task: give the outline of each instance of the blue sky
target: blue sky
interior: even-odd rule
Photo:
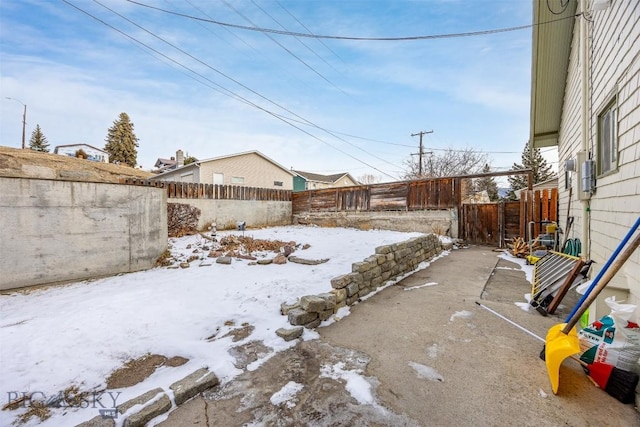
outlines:
[[[107,130],[122,111],[130,116],[139,139],[138,162],[149,170],[159,157],[168,158],[179,148],[200,160],[255,149],[288,168],[327,174],[349,172],[356,178],[369,173],[387,182],[403,175],[405,161],[418,150],[417,132],[434,130],[423,138],[426,150],[463,149],[470,147],[488,153],[494,170],[505,170],[519,160],[529,133],[531,29],[471,37],[399,41],[377,41],[303,38],[227,27],[162,12],[121,0],[0,0],[0,33],[1,101],[0,145],[19,148],[23,107],[6,96],[27,104],[27,140],[38,123],[52,147],[83,142],[102,149]],[[148,5],[204,19],[245,26],[319,35],[375,38],[423,36],[499,29],[531,24],[531,0],[433,0],[411,1],[353,0],[139,0]],[[101,23],[68,3],[96,17]]]

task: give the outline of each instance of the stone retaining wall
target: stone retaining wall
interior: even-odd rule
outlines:
[[[282,314],[288,316],[289,323],[293,326],[303,326],[309,328],[316,328],[322,321],[330,318],[339,308],[352,305],[388,282],[415,270],[421,262],[431,259],[443,251],[439,238],[434,234],[428,234],[400,243],[382,246],[375,249],[375,254],[368,257],[363,261],[352,264],[352,272],[336,277],[331,280],[332,291],[326,293],[303,296],[294,304],[282,303],[281,308]]]

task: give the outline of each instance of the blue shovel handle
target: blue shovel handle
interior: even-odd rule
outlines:
[[[565,323],[569,322],[583,303],[588,297],[591,292],[597,285],[600,280],[615,259],[619,254],[635,232],[640,226],[640,218],[639,216],[635,223],[631,228],[607,261],[603,267],[598,273],[596,277],[592,282],[590,286],[586,292],[585,292],[580,300],[566,319]]]

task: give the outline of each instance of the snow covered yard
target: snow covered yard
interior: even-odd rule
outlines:
[[[199,267],[200,260],[194,260],[187,269],[155,268],[147,271],[5,295],[0,297],[0,326],[2,393],[8,401],[33,393],[45,400],[72,386],[88,392],[103,391],[108,392],[99,404],[90,401],[81,408],[51,408],[51,417],[43,422],[34,416],[24,425],[73,425],[97,416],[101,405],[113,407],[156,387],[164,388],[201,367],[207,367],[217,375],[224,384],[243,371],[234,366],[235,359],[228,353],[231,348],[253,341],[260,341],[271,350],[246,368],[252,371],[275,353],[295,345],[276,336],[275,329],[289,326],[286,317],[280,314],[280,304],[305,295],[326,292],[331,289],[330,279],[351,271],[351,265],[374,253],[375,247],[407,240],[421,234],[377,230],[361,231],[353,229],[291,226],[245,231],[245,235],[253,238],[297,242],[296,256],[307,259],[330,259],[325,264],[305,265],[290,262],[283,265],[257,265],[248,260],[234,258],[230,265],[216,264]],[[180,356],[189,360],[186,364],[176,367],[162,366],[144,381],[131,387],[106,390],[105,377],[128,361],[146,354],[156,354],[168,357]],[[170,240],[174,256],[185,260],[194,256],[193,248],[203,244],[201,235]],[[29,408],[0,411],[0,425],[8,425]],[[242,327],[253,327],[249,336],[235,342],[230,332]],[[317,339],[317,333],[306,330],[302,339]],[[243,235],[240,231],[218,232],[218,238],[228,235]],[[253,255],[271,258],[276,254],[261,252]],[[307,250],[300,249],[305,244],[311,245]]]

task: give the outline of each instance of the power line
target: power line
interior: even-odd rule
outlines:
[[[348,144],[370,156],[396,167],[398,166],[361,148],[338,136],[326,129],[315,124],[283,106],[262,95],[256,91],[243,84],[222,72],[162,38],[156,34],[148,30],[113,10],[103,5],[97,0],[92,0],[108,10],[124,19],[128,22],[167,44],[177,50],[219,74],[253,93],[268,102],[299,118],[303,122],[299,122],[295,120],[259,107],[260,109],[281,120],[291,125],[289,121],[293,121],[311,126],[330,135],[339,140]],[[395,178],[355,157],[314,136],[318,140],[345,154],[382,173],[393,178]],[[311,135],[307,131],[302,131],[306,134]],[[240,96],[230,91],[228,91],[236,96]],[[299,127],[292,125],[295,128],[301,130]],[[258,106],[251,103],[249,104],[253,106]]]
[[[397,143],[376,139],[365,137],[360,136],[338,131],[334,130],[331,130],[332,133],[338,134],[361,140],[367,141],[374,142],[386,145],[398,146],[402,147],[413,148],[414,145],[407,144]],[[429,149],[432,151],[451,152],[464,152],[469,151],[465,149],[443,148],[430,147]],[[490,154],[522,154],[522,151],[490,151],[476,150],[479,152]],[[546,152],[557,149],[554,147],[546,147],[539,150],[542,152]]]
[[[274,65],[276,65],[274,61],[268,57],[265,53],[255,47],[230,29],[226,27],[222,27],[225,31],[237,40],[258,54],[268,62]],[[187,3],[203,15],[209,18],[212,18],[205,11],[193,4],[190,0],[186,0]],[[210,30],[207,26],[199,22],[199,25],[204,28],[211,32],[230,46],[233,47],[231,43],[226,40]],[[289,73],[290,78],[298,78],[293,74]],[[168,2],[168,0],[163,1]]]
[[[312,48],[301,40],[300,38],[296,37],[296,40],[307,49],[328,66],[332,68],[334,71],[339,72],[333,66],[322,57]],[[252,3],[266,15],[271,19],[277,24],[285,30],[288,29],[273,16],[263,8],[257,4],[255,0],[251,0]]]
[[[361,41],[405,41],[426,40],[469,37],[516,31],[556,22],[577,17],[583,15],[581,13],[548,21],[531,24],[505,28],[470,32],[453,33],[433,35],[394,37],[366,37],[344,36],[322,35],[287,31],[233,24],[210,19],[205,19],[164,9],[146,4],[133,0],[125,0],[131,3],[161,12],[185,18],[207,22],[218,25],[251,31],[299,37],[303,37],[321,39],[327,39]]]
[[[254,51],[259,54],[266,59],[269,60],[267,56],[259,50],[247,42],[242,38],[226,27],[222,27],[226,32]],[[195,5],[189,0],[185,0],[191,7],[198,11],[205,16],[212,18],[207,13]],[[229,42],[214,32],[211,32],[214,34],[220,39],[229,45],[232,46]],[[202,27],[209,30],[204,24],[200,23]]]
[[[239,100],[264,112],[298,130],[316,140],[325,144],[351,158],[393,179],[397,178],[338,148],[317,136],[310,133],[299,127],[287,120],[282,116],[271,111],[214,82],[205,76],[186,66],[133,37],[110,24],[75,5],[67,0],[60,0],[84,14],[99,22],[135,42],[163,57],[181,67],[210,82],[224,91],[222,93],[234,99]],[[139,25],[96,0],[94,2],[130,23],[193,59],[255,94],[263,99],[303,120],[308,124],[319,130],[326,132],[332,135],[331,133],[278,104],[207,64],[174,45],[152,32]],[[349,144],[354,145],[345,140],[338,137],[335,137]]]
[[[395,178],[383,171],[344,151],[291,123],[294,120],[269,110],[254,103],[222,86],[156,50],[88,13],[67,1],[63,0],[66,3],[91,17],[96,20],[138,43],[157,54],[186,69],[192,73],[221,88],[224,92],[221,93],[261,110],[308,135],[315,139],[377,171],[390,177]],[[339,133],[321,127],[305,119],[293,112],[278,104],[207,64],[174,45],[170,43],[151,32],[136,24],[132,21],[96,1],[99,4],[136,26],[211,69],[276,106],[286,111],[303,120],[305,125],[309,125],[330,135],[364,152],[368,155],[376,158],[397,168],[398,166],[372,154],[337,136],[335,133]],[[377,142],[409,147],[414,147],[409,145],[390,143],[382,141]],[[466,151],[464,150],[440,149],[434,149],[444,151]],[[487,152],[490,153],[502,153],[517,154],[520,152]],[[212,89],[216,89],[199,80],[193,79]],[[350,135],[350,136],[366,140],[377,141],[371,139]]]
[[[377,140],[326,129],[314,124],[282,106],[263,96],[223,73],[215,69],[173,45],[153,34],[156,37],[206,66],[219,73],[239,85],[271,103],[301,119],[301,122],[291,118],[276,114],[281,120],[288,120],[309,125],[326,133],[341,141],[353,146],[371,156],[397,167],[397,165],[394,165],[366,151],[344,139],[337,136],[337,133],[355,138],[385,144],[413,148],[413,145],[403,144]],[[462,152],[468,150],[463,150],[448,148],[439,148],[431,147],[430,150],[445,152]],[[509,151],[484,151],[484,153],[491,154],[521,154],[521,152]],[[163,11],[165,10],[130,0],[126,0],[132,3],[143,6]],[[241,16],[244,17],[241,13],[223,0],[224,3]],[[211,20],[206,20],[198,18],[196,19],[208,22],[218,22]],[[176,14],[167,10],[167,13]],[[252,23],[246,16],[245,19]],[[293,34],[303,34],[301,33],[290,33]],[[247,27],[250,28],[257,28],[255,27]],[[183,15],[188,17],[190,15]]]
[[[266,32],[262,33],[279,46],[284,50],[291,56],[297,60],[306,67],[332,86],[341,92],[345,95],[348,94],[342,89],[335,84],[297,55],[289,49]],[[221,0],[224,4],[248,22],[253,25],[255,25],[251,20],[230,4],[226,0]]]
[[[304,28],[308,31],[309,35],[314,33],[303,23],[294,15],[283,5],[278,1],[276,0],[276,3],[287,13],[297,22]],[[328,50],[337,58],[344,63],[345,61],[334,51],[326,44],[324,42],[322,39],[317,39],[319,43],[321,43]]]

